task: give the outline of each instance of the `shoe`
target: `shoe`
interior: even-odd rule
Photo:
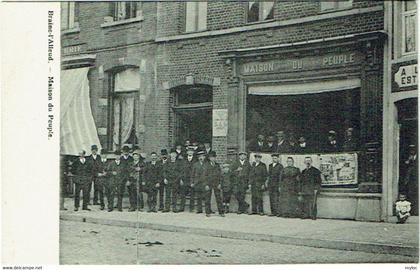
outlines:
[[[238,210],[237,214],[239,215],[243,214],[243,212],[239,212]]]
[[[257,215],[257,213],[255,212],[252,212],[248,213],[248,215]]]
[[[195,212],[198,214],[202,214],[204,212],[200,211]]]
[[[106,207],[102,206],[101,205],[100,210],[104,210],[105,208]]]
[[[184,212],[185,210],[185,208],[182,208],[177,211],[179,212]]]
[[[82,208],[82,210],[91,211],[91,209],[90,209],[86,207],[87,208]]]
[[[66,208],[60,208],[61,211],[65,211],[69,209]]]
[[[194,212],[194,210],[195,209],[191,208],[190,207],[189,212]]]
[[[136,210],[133,208],[131,208],[127,211],[130,212],[134,212]]]
[[[264,216],[265,214],[263,212],[258,214],[261,216]]]
[[[215,212],[213,211],[209,212],[212,214],[215,214]]]
[[[277,216],[274,214],[270,214],[267,216],[272,217]]]
[[[78,211],[78,207],[76,207],[75,206],[74,211]]]
[[[163,208],[159,208],[158,211],[163,211],[165,209]]]
[[[218,215],[222,216],[220,217],[224,217],[226,216],[222,213]]]
[[[106,211],[111,212],[113,211],[113,209],[109,209]]]
[[[165,213],[169,212],[171,211],[166,209],[161,212]]]
[[[93,202],[93,205],[99,205],[99,203],[97,202]]]
[[[120,208],[117,210],[120,212],[124,211]]]
[[[210,217],[211,215],[210,214],[206,214],[206,217]]]

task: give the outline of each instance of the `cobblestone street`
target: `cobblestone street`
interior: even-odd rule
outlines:
[[[404,256],[347,251],[277,244],[268,242],[253,241],[226,239],[189,234],[140,229],[138,237],[139,246],[136,245],[136,228],[131,228],[67,221],[61,221],[60,264],[136,264],[137,248],[138,248],[139,264],[262,264],[305,263],[337,263],[341,262],[356,263],[395,262],[406,263],[415,262],[415,258]]]

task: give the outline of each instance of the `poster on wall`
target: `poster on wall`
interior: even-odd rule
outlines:
[[[228,110],[226,109],[215,109],[214,108],[212,117],[213,127],[213,137],[227,136],[228,124]]]
[[[322,183],[323,186],[334,185],[342,185],[357,184],[358,180],[358,172],[357,153],[341,153],[339,154],[324,154],[320,156],[320,165],[319,169],[321,170],[323,176]]]

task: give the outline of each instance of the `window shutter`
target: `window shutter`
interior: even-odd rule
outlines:
[[[198,2],[198,29],[196,30],[205,30],[207,27],[207,2]]]
[[[196,2],[186,2],[186,7],[185,26],[185,30],[186,32],[190,32],[195,31],[195,27],[196,23],[195,19],[196,19],[195,9],[196,5]]]
[[[115,18],[115,5],[118,3],[116,2],[113,2],[109,3],[109,16],[110,16]]]

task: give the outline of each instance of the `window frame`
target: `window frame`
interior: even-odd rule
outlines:
[[[64,2],[61,4],[66,6],[65,10],[66,14],[66,19],[67,17],[64,27],[62,24],[61,26],[61,30],[63,31],[67,31],[77,29],[79,28],[79,6],[80,6],[79,2],[75,1],[67,1],[69,2]],[[61,8],[61,12],[63,12],[64,8]],[[72,16],[69,15],[73,14],[72,15]]]
[[[208,27],[207,23],[208,15],[208,2],[194,1],[185,1],[184,6],[184,23],[183,32],[186,33],[194,33],[207,31]],[[192,30],[188,30],[187,27],[187,17],[188,7],[187,7],[189,3],[195,5],[194,9],[195,11],[194,22],[194,26]],[[200,4],[204,4],[203,3],[205,4],[205,23],[204,28],[200,29]]]
[[[406,49],[406,17],[413,16],[415,17],[415,31],[416,33],[418,28],[417,15],[417,8],[412,10],[406,11],[406,1],[402,1],[401,10],[401,25],[402,29],[401,48],[401,55],[404,56],[415,54],[417,53],[418,49],[417,38],[414,39],[414,43],[415,47],[413,51],[407,52]]]
[[[268,2],[272,2],[273,4],[272,8],[273,14],[273,18],[262,20],[260,20],[260,18],[262,10],[261,5],[266,2],[260,1],[249,1],[245,2],[245,13],[246,11],[245,22],[247,24],[254,24],[265,23],[274,21],[274,9],[276,2],[275,0],[273,1],[266,1]],[[249,6],[250,2],[254,2],[258,3],[258,9],[259,7],[258,15],[258,19],[259,20],[250,22],[248,19],[249,19]]]
[[[142,2],[140,1],[119,1],[117,2],[112,2],[111,5],[113,5],[113,12],[112,17],[114,22],[117,22],[124,21],[141,17],[141,14],[137,14],[142,11]],[[120,4],[124,4],[124,10],[125,8],[124,16],[123,18],[119,18],[118,10]],[[127,4],[129,5],[130,9],[130,13],[127,18]]]
[[[323,1],[321,0],[319,1],[320,5],[320,12],[322,13],[326,13],[340,11],[350,9],[354,8],[353,7],[353,0],[347,0],[343,1],[337,0]],[[335,7],[327,9],[323,8],[323,3],[333,3]]]
[[[119,97],[124,96],[128,96],[132,95],[134,97],[133,118],[133,129],[137,138],[137,144],[133,144],[132,146],[139,146],[139,138],[137,135],[137,115],[140,110],[139,94],[141,87],[125,91],[115,92],[115,78],[118,73],[123,72],[128,69],[135,69],[139,70],[139,67],[135,66],[125,66],[127,67],[119,68],[115,69],[113,72],[109,73],[109,105],[108,112],[109,124],[108,143],[109,149],[114,150],[114,143],[113,139],[114,129],[114,125],[115,121],[114,116],[115,104],[116,100],[120,100]],[[117,149],[120,149],[124,145],[121,141],[121,128],[120,129]],[[122,119],[120,110],[120,121],[119,126],[120,128]],[[121,109],[121,103],[120,106]]]

